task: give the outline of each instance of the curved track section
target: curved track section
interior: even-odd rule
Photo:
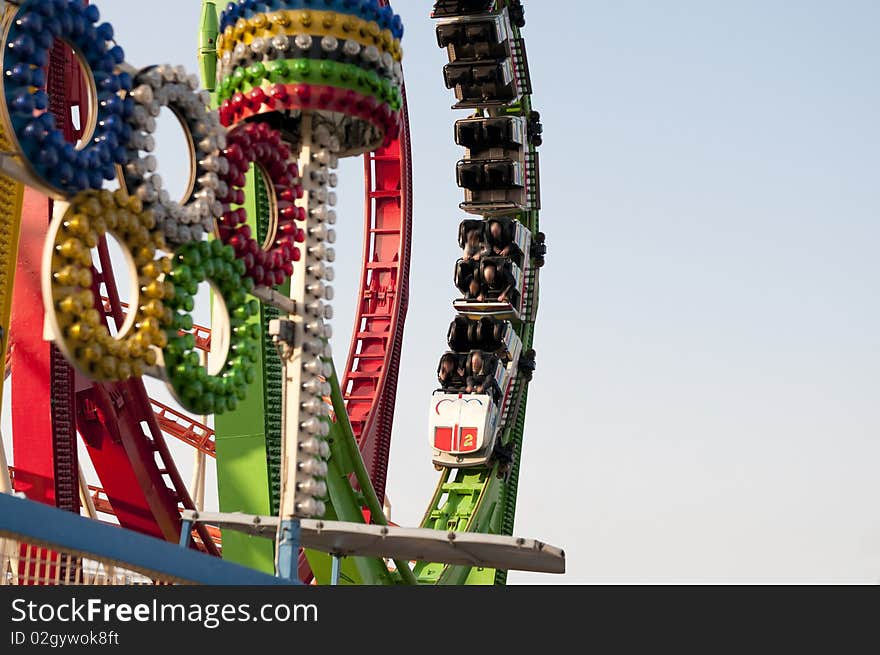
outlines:
[[[331,428],[331,455],[328,483],[344,478],[351,483],[329,484],[328,517],[334,515],[341,520],[363,522],[367,514],[371,523],[386,524],[383,508],[401,352],[408,301],[412,223],[411,157],[408,117],[404,93],[400,136],[387,146],[364,156],[365,174],[365,219],[362,267],[357,310],[344,377],[341,386],[335,373],[329,381],[336,419]],[[342,570],[349,582],[361,581],[370,584],[382,584],[394,580],[382,561],[357,558]],[[303,553],[299,560],[299,578],[308,583],[317,575],[319,582],[329,580],[329,558],[316,553]],[[362,467],[362,475],[355,474]]]
[[[384,499],[404,327],[408,304],[412,222],[412,177],[409,122],[404,93],[401,136],[387,147],[365,156],[365,232],[363,260],[357,312],[342,388],[347,413],[374,488],[381,504]]]

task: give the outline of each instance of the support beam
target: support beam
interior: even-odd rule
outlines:
[[[487,568],[561,574],[565,572],[565,554],[563,550],[533,539],[496,535],[391,526],[380,526],[349,522],[300,519],[300,538],[303,547],[330,553],[337,557],[379,557],[407,561],[415,560]],[[208,523],[254,536],[272,537],[281,523],[277,517],[239,514],[203,513],[184,511],[183,518],[188,521]]]

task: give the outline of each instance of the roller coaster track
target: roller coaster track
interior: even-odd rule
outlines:
[[[513,448],[514,460],[510,473],[503,479],[496,477],[497,468],[444,470],[421,526],[427,528],[509,535],[513,532],[528,390],[528,381],[520,375],[503,411],[502,444]],[[422,584],[505,584],[506,571],[422,563],[417,563],[414,573]],[[525,305],[518,331],[524,351],[532,347],[538,306],[539,268],[533,264],[527,277],[525,287]],[[538,211],[540,203],[537,170],[537,154],[534,146],[530,146],[525,158],[530,171],[528,192],[534,210],[519,214],[519,220],[535,234],[539,232]],[[361,438],[358,442],[376,491],[384,488],[388,451],[376,459],[380,452],[370,450],[368,442]],[[357,511],[360,500],[346,484],[331,489],[329,506],[338,518]],[[352,421],[352,429],[357,435],[359,415],[352,400],[370,402],[374,413],[380,397],[369,386],[361,398],[354,398],[348,380],[358,380],[355,376],[343,382],[342,397]],[[530,93],[531,85],[524,43],[518,28],[514,28],[514,70]],[[364,318],[371,318],[369,305],[365,303],[361,306],[349,360],[349,371],[360,350],[355,340],[359,338],[366,340],[375,335],[356,333]],[[404,133],[400,161],[408,163],[400,186],[409,190],[408,133]],[[531,98],[528,92],[517,106],[509,108],[512,113],[531,114]],[[345,424],[333,427],[331,444],[344,443],[348,437]],[[388,338],[372,342],[377,351],[372,360],[387,356]],[[370,583],[387,583],[389,577],[375,567],[369,574],[373,579],[359,579]],[[331,462],[345,462],[344,454],[334,452]],[[371,199],[368,161],[367,200]],[[334,405],[339,400],[334,377]],[[356,571],[350,571],[350,581],[357,582]],[[400,348],[397,344],[392,353],[399,357]],[[401,196],[401,207],[408,201],[407,196]],[[340,477],[331,472],[328,479]],[[368,238],[370,216],[368,207]]]
[[[412,180],[409,124],[404,95],[401,137],[387,147],[365,156],[365,232],[363,262],[357,314],[342,387],[346,410],[371,480],[380,502],[384,500],[401,351],[408,303],[412,221]]]
[[[216,446],[214,430],[193,419],[187,415],[161,403],[154,399],[150,399],[157,423],[162,431],[193,447],[211,457],[216,457]],[[211,329],[198,325],[193,325],[191,330],[182,331],[193,335],[196,348],[205,352],[210,352],[211,338]],[[112,315],[110,298],[102,297],[103,309],[108,316]],[[124,318],[128,308],[128,303],[119,302],[120,309]]]
[[[444,469],[421,525],[432,529],[509,535],[513,533],[528,391],[528,382],[520,375],[503,411],[501,444],[513,448],[513,463],[509,474],[501,479],[497,475],[497,465],[479,469]],[[506,584],[506,571],[453,566],[421,562],[416,565],[414,572],[421,584]],[[539,296],[539,269],[533,260],[525,285],[525,307],[518,330],[524,352],[532,348]],[[524,42],[519,27],[512,25],[513,31],[513,53],[514,73],[521,82],[526,92],[518,105],[509,107],[507,111],[528,117],[531,112],[531,84]],[[531,230],[533,236],[538,234],[540,199],[536,148],[530,144],[526,154],[528,192],[533,210],[519,213],[519,220]],[[496,11],[515,4],[512,0],[497,0]]]

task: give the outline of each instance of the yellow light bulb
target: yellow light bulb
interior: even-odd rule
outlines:
[[[147,298],[154,299],[163,299],[165,288],[165,283],[163,282],[153,281],[143,287],[142,288],[142,292]]]
[[[93,333],[93,331],[91,327],[81,322],[72,324],[68,329],[67,333],[70,339],[77,341],[85,342],[89,340]]]
[[[79,268],[76,272],[78,278],[77,282],[79,287],[91,287],[93,280],[92,272],[90,268]]]
[[[122,380],[129,380],[132,376],[132,368],[130,363],[126,361],[122,361],[117,364],[117,379]]]
[[[59,301],[56,305],[58,311],[69,314],[79,314],[82,309],[82,305],[75,296],[68,296]]]
[[[116,377],[117,369],[117,360],[111,356],[105,356],[97,367],[100,375],[103,377],[112,379]]]
[[[154,345],[163,350],[167,345],[168,341],[167,333],[163,331],[159,331],[155,336]]]
[[[94,308],[87,310],[83,313],[83,321],[88,325],[95,327],[101,324],[102,318],[101,314],[95,309]]]
[[[93,363],[98,363],[104,354],[102,347],[98,344],[93,343],[86,346],[83,350],[82,358],[88,362]]]

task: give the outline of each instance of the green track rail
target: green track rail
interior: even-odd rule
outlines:
[[[363,508],[369,509],[374,523],[383,525],[387,524],[381,505],[367,473],[345,409],[345,403],[334,366],[334,372],[329,380],[334,417],[328,438],[331,454],[329,459],[327,481],[329,498],[325,501],[327,508],[324,519],[365,523]],[[406,562],[395,561],[396,571],[390,570],[382,558],[353,557],[344,559],[341,564],[340,583],[345,584],[366,584],[371,585],[412,584],[416,582]],[[306,550],[307,558],[319,584],[326,584],[330,581],[331,561],[327,554]]]

